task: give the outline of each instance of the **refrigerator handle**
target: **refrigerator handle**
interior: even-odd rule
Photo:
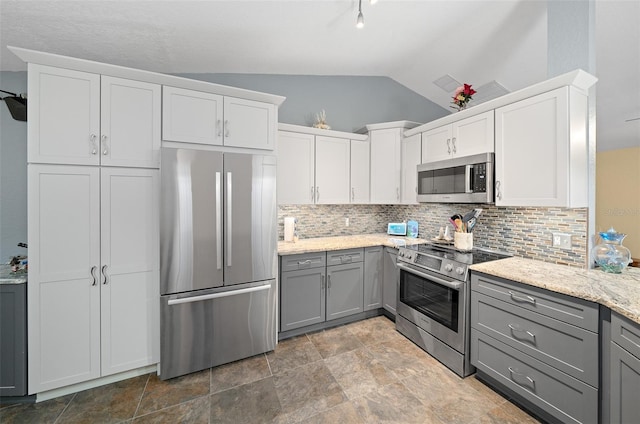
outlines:
[[[226,250],[227,264],[227,268],[232,266],[232,213],[232,172],[227,172],[227,181],[226,192],[227,196],[226,201],[227,211],[226,218],[227,228],[226,237],[227,245]]]
[[[172,305],[196,302],[206,300],[228,297],[243,294],[266,290],[270,289],[272,285],[265,285],[241,289],[231,290],[224,292],[215,293],[211,294],[195,296],[167,300],[167,304],[171,306]]]
[[[222,239],[221,228],[222,224],[221,197],[221,173],[216,171],[216,181],[215,185],[216,195],[216,241],[217,263],[217,269],[220,270],[222,265]]]

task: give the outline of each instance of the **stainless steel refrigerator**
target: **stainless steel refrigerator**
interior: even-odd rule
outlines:
[[[229,153],[202,150],[163,148],[161,159],[161,338],[160,377],[166,379],[241,359],[275,349],[276,340],[277,207],[276,202],[276,156]]]

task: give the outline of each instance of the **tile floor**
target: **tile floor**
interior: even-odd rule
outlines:
[[[532,417],[472,377],[461,379],[397,332],[393,322],[382,316],[328,330],[304,335],[281,342],[273,352],[163,382],[154,373],[36,404],[3,405],[0,409],[0,423],[135,423],[432,423],[436,424],[465,423],[537,423]]]

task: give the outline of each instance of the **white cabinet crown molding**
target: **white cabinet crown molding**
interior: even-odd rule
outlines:
[[[12,46],[6,47],[24,62],[44,65],[128,79],[159,84],[229,96],[269,103],[279,106],[284,102],[285,97],[277,95],[259,92],[175,76],[98,62],[38,51]]]
[[[596,83],[598,79],[594,76],[581,69],[578,69],[541,82],[524,88],[494,99],[438,119],[417,127],[405,131],[404,136],[406,137],[448,124],[504,106],[565,86],[571,86],[588,95],[588,89]]]
[[[364,134],[370,131],[376,130],[391,129],[398,128],[407,129],[411,129],[419,126],[423,124],[412,121],[403,120],[401,121],[395,121],[389,122],[368,124],[364,127],[357,130],[356,132]]]
[[[278,129],[281,131],[285,131],[330,137],[341,138],[347,138],[353,140],[357,140],[364,141],[369,137],[365,134],[359,134],[340,131],[331,130],[327,130],[310,127],[299,125],[290,124],[282,123],[278,123]]]

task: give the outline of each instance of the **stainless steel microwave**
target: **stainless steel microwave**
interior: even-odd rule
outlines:
[[[417,198],[418,202],[430,203],[494,203],[494,153],[486,153],[477,155],[455,158],[434,162],[421,164],[417,166],[418,193]]]

